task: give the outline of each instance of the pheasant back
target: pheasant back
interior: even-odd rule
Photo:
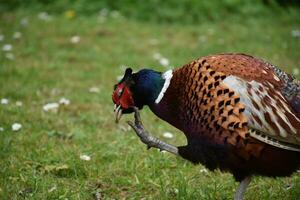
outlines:
[[[293,106],[293,98],[299,98],[297,94],[284,90],[288,87],[295,90],[300,88],[291,76],[284,74],[272,65],[261,60],[242,54],[227,54],[201,58],[190,63],[174,71],[170,87],[167,92],[166,96],[170,95],[174,90],[181,100],[177,105],[180,109],[180,122],[184,123],[185,133],[196,135],[213,143],[222,144],[229,144],[238,148],[242,154],[248,158],[252,155],[259,156],[261,151],[264,147],[264,143],[280,148],[295,151],[300,151],[300,119],[295,106]],[[288,77],[283,80],[282,76]]]

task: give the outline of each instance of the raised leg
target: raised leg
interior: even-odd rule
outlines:
[[[249,176],[244,179],[242,181],[239,186],[239,187],[235,194],[234,199],[235,200],[243,200],[243,197],[245,192],[247,188],[247,187],[251,181],[251,177]]]
[[[176,155],[180,155],[178,153],[178,148],[174,146],[164,142],[153,136],[147,131],[145,130],[141,121],[140,115],[138,110],[139,109],[135,107],[134,109],[135,115],[134,113],[135,121],[134,123],[130,121],[126,122],[134,129],[135,132],[143,143],[147,145],[148,149],[152,148],[151,147],[166,151]]]

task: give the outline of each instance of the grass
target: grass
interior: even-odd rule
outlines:
[[[13,12],[1,13],[0,33],[6,37],[0,43],[1,49],[4,44],[12,44],[13,60],[7,59],[7,52],[0,51],[0,98],[7,98],[10,104],[4,105],[0,104],[0,127],[4,128],[0,141],[0,199],[95,199],[96,194],[104,199],[232,199],[237,184],[230,174],[218,172],[205,172],[202,165],[195,166],[188,162],[170,155],[153,150],[148,151],[124,122],[133,116],[125,116],[118,125],[114,123],[113,106],[111,100],[111,92],[117,76],[124,73],[123,65],[128,65],[137,70],[144,66],[163,71],[167,70],[153,58],[153,54],[158,52],[169,59],[172,66],[180,66],[194,59],[205,55],[223,52],[244,52],[267,60],[287,71],[292,72],[300,68],[300,38],[291,36],[291,31],[299,29],[300,16],[296,18],[289,15],[262,18],[228,19],[191,25],[177,24],[160,24],[140,22],[122,17],[107,17],[104,21],[95,15],[69,18],[61,14],[53,15],[50,21],[38,19],[38,14],[29,10],[17,10]],[[300,175],[298,171],[292,177],[275,179],[256,177],[248,189],[245,199],[300,199]],[[170,143],[179,145],[185,143],[184,135],[157,118],[147,109],[143,109],[142,116],[146,127],[157,136]],[[43,105],[52,102],[57,102],[63,97],[71,100],[70,105],[60,106],[58,112],[43,112]],[[23,127],[18,133],[11,130],[11,125],[16,122],[21,123]],[[169,140],[161,136],[164,131],[172,132],[175,137]],[[75,35],[80,35],[80,43],[72,44],[69,39]],[[21,32],[23,37],[13,40],[12,35],[17,31]],[[90,155],[91,161],[86,161],[79,159],[82,154]],[[88,92],[90,87],[99,87],[99,93]],[[16,106],[15,101],[22,101],[23,107]],[[25,19],[29,20],[26,26],[20,24]]]

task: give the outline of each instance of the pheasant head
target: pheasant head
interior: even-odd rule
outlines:
[[[162,77],[160,72],[157,72],[153,70],[147,69],[143,69],[136,73],[133,73],[131,68],[127,68],[123,77],[114,87],[114,90],[112,95],[112,99],[115,105],[116,121],[117,123],[120,119],[123,114],[130,113],[134,112],[133,107],[138,107],[136,108],[142,109],[144,105],[149,105],[154,104],[155,100],[159,94],[163,86],[165,81]]]

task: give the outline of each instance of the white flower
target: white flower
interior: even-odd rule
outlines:
[[[46,21],[50,21],[51,19],[50,15],[46,12],[41,12],[38,14],[38,18],[41,20]]]
[[[167,151],[158,149],[159,152],[165,154],[167,153]]]
[[[14,123],[12,126],[12,130],[15,131],[19,131],[22,127],[22,125],[18,123]]]
[[[300,72],[299,68],[294,68],[292,73],[296,76],[298,76],[300,73]]]
[[[1,99],[1,104],[3,104],[4,105],[9,103],[9,100],[5,98]]]
[[[14,60],[15,58],[14,54],[12,53],[7,53],[6,52],[5,57],[10,60]]]
[[[13,35],[14,40],[15,39],[17,39],[21,38],[22,34],[21,32],[15,32]]]
[[[0,35],[0,41],[3,41],[4,39],[4,35]]]
[[[4,128],[2,127],[0,127],[0,132],[3,132],[4,130]]]
[[[64,98],[62,98],[59,100],[59,104],[65,105],[69,105],[70,104],[70,100],[63,97]]]
[[[12,45],[10,44],[5,44],[4,46],[3,44],[2,50],[5,51],[11,51],[12,49]]]
[[[23,106],[23,103],[20,101],[16,101],[16,106],[20,106],[19,107]]]
[[[159,53],[155,53],[154,52],[153,57],[155,60],[160,60],[162,57],[163,56]]]
[[[163,137],[171,139],[172,137],[173,139],[173,134],[169,132],[164,132],[163,135]]]
[[[97,87],[91,87],[90,89],[89,87],[89,92],[94,93],[99,93],[100,91],[101,90]]]
[[[166,58],[161,58],[159,61],[159,63],[163,66],[167,67],[169,64],[169,60]]]
[[[292,37],[300,37],[300,30],[292,30],[291,33]]]
[[[58,110],[59,106],[59,104],[57,103],[49,103],[45,105],[44,104],[43,109],[45,112],[52,111],[56,112]]]
[[[27,18],[23,18],[22,20],[21,18],[20,24],[23,26],[27,26],[28,24],[28,19]]]
[[[201,168],[200,173],[208,173],[208,170],[204,168],[205,169],[202,169]]]
[[[74,44],[76,44],[80,42],[80,36],[76,36],[78,35],[71,37],[70,42]]]
[[[90,161],[91,159],[91,157],[87,155],[83,155],[85,154],[81,155],[80,154],[80,159],[86,161]]]

